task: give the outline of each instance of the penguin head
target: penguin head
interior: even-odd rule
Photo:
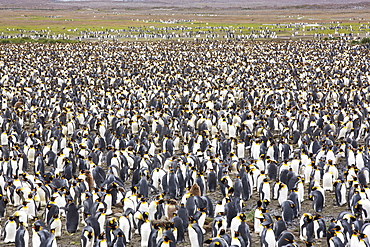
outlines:
[[[159,223],[155,223],[153,226],[154,229],[159,230],[160,228],[160,224]]]
[[[142,212],[142,216],[144,220],[147,220],[149,217],[149,213],[148,212],[144,212],[143,214]]]
[[[121,231],[119,231],[117,235],[119,237],[124,237],[124,233]]]
[[[100,234],[99,234],[97,238],[99,240],[105,240],[105,233],[104,232]]]
[[[172,242],[172,241],[166,234],[163,238],[163,241],[166,243]]]
[[[109,218],[108,224],[111,226],[116,224],[117,223],[117,219],[114,217],[110,219]]]
[[[240,213],[239,216],[241,221],[245,221],[246,219],[246,215],[244,213]]]
[[[268,229],[272,228],[273,224],[274,223],[266,223],[268,224],[263,224],[264,229],[265,228],[269,228]]]
[[[282,219],[281,216],[277,215],[274,216],[276,221],[278,221]]]
[[[192,217],[189,217],[189,222],[192,223],[197,223],[197,220]]]
[[[214,239],[210,238],[208,239],[203,243],[208,244],[210,244],[214,241],[212,240]]]
[[[305,241],[306,247],[309,247],[314,246],[314,243],[310,241]]]
[[[36,224],[38,225],[33,225],[32,228],[37,232],[41,231],[43,229],[42,225]]]

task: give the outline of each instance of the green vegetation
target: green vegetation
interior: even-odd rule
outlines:
[[[361,44],[365,44],[370,43],[370,38],[368,37],[366,38],[362,38],[360,42]]]
[[[87,41],[96,40],[112,40],[119,41],[157,39],[161,40],[172,39],[185,39],[204,38],[217,39],[232,38],[262,40],[274,38],[292,39],[299,38],[321,38],[327,40],[338,38],[350,35],[353,37],[364,37],[370,30],[370,23],[342,22],[324,22],[306,23],[303,19],[301,23],[296,21],[289,23],[285,22],[277,23],[270,22],[262,23],[255,22],[243,23],[238,20],[222,20],[219,16],[217,20],[197,19],[200,18],[209,18],[202,16],[196,16],[192,18],[182,19],[171,19],[171,16],[163,18],[155,17],[152,19],[136,18],[121,20],[116,16],[112,19],[95,18],[93,15],[89,15],[87,19],[83,19],[78,16],[74,18],[57,15],[40,16],[34,15],[30,16],[26,15],[19,18],[11,17],[4,24],[0,26],[0,35],[5,38],[15,38],[20,34],[33,40],[41,40],[38,42],[45,42],[42,38],[51,39],[70,39]],[[13,40],[15,41],[1,41],[2,43],[7,42],[19,42],[21,43],[25,41]]]
[[[254,219],[255,209],[253,209],[249,211],[246,215],[246,220],[249,222],[254,223]]]
[[[358,41],[359,40],[353,40],[352,39],[351,44],[355,45],[360,44],[370,44],[370,39],[369,37],[365,37]]]
[[[47,44],[64,43],[75,43],[80,42],[75,40],[59,39],[47,39],[43,38],[37,39],[32,39],[28,37],[23,37],[21,38],[16,38],[4,39],[0,39],[0,44],[12,44],[31,43],[40,43]]]

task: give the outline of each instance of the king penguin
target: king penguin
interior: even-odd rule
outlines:
[[[7,243],[14,243],[15,241],[16,233],[18,226],[18,222],[17,224],[16,220],[14,216],[10,216],[6,222],[5,222],[3,230],[3,234],[4,242]]]
[[[196,221],[197,220],[192,219],[191,222],[188,227],[188,231],[191,247],[199,247],[203,246],[203,234],[202,230]]]
[[[79,222],[79,212],[78,214],[79,207],[75,205],[76,204],[72,201],[70,201],[66,208],[67,213],[66,216],[66,230],[70,233],[74,233],[78,230]]]
[[[20,221],[19,226],[16,232],[15,239],[15,246],[18,247],[28,247],[29,239],[29,233],[23,222],[21,222]]]
[[[261,247],[272,247],[276,245],[276,241],[274,232],[272,228],[272,224],[267,224],[269,225],[264,225],[264,229],[263,229],[260,237]]]
[[[84,247],[94,247],[94,243],[95,239],[94,230],[91,226],[85,226],[82,231],[81,236],[81,246]]]

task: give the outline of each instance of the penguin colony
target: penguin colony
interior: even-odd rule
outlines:
[[[258,42],[204,41],[200,42],[157,42],[54,44],[45,45],[29,44],[1,46],[0,74],[1,96],[0,209],[2,242],[22,246],[45,247],[64,246],[59,241],[63,235],[78,234],[82,247],[135,245],[138,238],[142,247],[187,245],[192,247],[207,246],[273,247],[311,245],[322,238],[328,246],[369,246],[370,224],[369,153],[369,50],[361,46],[352,46],[344,41],[306,41]],[[324,219],[329,206],[342,213],[332,219]],[[303,212],[302,205],[312,199],[312,210]]]

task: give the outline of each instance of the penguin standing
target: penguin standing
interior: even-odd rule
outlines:
[[[40,246],[41,244],[41,243],[45,242],[49,233],[44,223],[41,220],[37,220],[33,223],[32,228],[32,246]]]
[[[149,213],[145,212],[143,213],[142,213],[139,219],[142,221],[140,225],[139,226],[139,233],[141,237],[141,247],[147,247],[149,242],[149,237],[151,232],[152,226],[151,228],[151,223],[148,218],[148,214]]]
[[[306,241],[311,241],[314,233],[314,230],[313,217],[311,214],[305,213],[304,213],[301,218],[300,221],[300,239]]]
[[[225,204],[225,209],[227,225],[228,229],[230,227],[232,220],[238,213],[238,209],[237,209],[235,201],[228,198],[226,201],[227,201],[226,206]]]
[[[217,177],[216,172],[212,169],[210,169],[210,172],[208,174],[207,183],[208,189],[210,192],[214,192],[216,191],[217,183]]]
[[[287,227],[284,221],[281,217],[282,216],[275,216],[275,220],[276,220],[273,225],[273,230],[275,234],[275,239],[278,240],[278,238],[283,231],[287,230]]]
[[[107,242],[108,246],[113,246],[114,242],[115,241],[117,237],[116,232],[118,228],[121,232],[122,231],[118,227],[118,223],[116,218],[114,217],[109,219],[108,218],[105,229],[106,237]]]
[[[94,230],[91,226],[85,226],[82,231],[81,236],[81,246],[84,247],[94,247],[94,243],[95,239]]]
[[[281,182],[280,182],[277,193],[277,197],[280,207],[282,204],[282,203],[288,199],[288,186],[285,184]]]
[[[163,238],[158,242],[156,246],[159,247],[175,247],[176,245],[173,240],[172,240],[167,236],[163,236]]]
[[[184,235],[185,229],[183,224],[183,220],[175,213],[174,216],[171,221],[172,221],[174,226],[177,230],[175,235],[176,241],[176,243],[182,243],[184,240]]]
[[[1,194],[0,195],[0,217],[5,217],[6,213],[6,206],[8,202],[8,198],[5,196]]]
[[[313,220],[313,228],[315,239],[323,238],[326,237],[326,225],[324,220],[321,215],[315,214]]]
[[[16,233],[18,226],[18,222],[17,224],[16,220],[14,216],[12,216],[8,218],[8,219],[5,223],[3,229],[3,238],[5,243],[14,243],[15,241]]]
[[[319,190],[317,189],[310,192],[309,198],[313,200],[312,206],[316,213],[317,212],[321,212],[323,210],[324,204],[324,198],[323,193]]]
[[[264,225],[264,227],[263,229],[260,237],[261,247],[272,247],[276,245],[276,241],[274,232],[272,228],[272,224],[267,224],[269,225]]]
[[[265,219],[264,218],[263,213],[266,213],[267,211],[267,210],[264,206],[263,208],[263,203],[260,199],[257,203],[257,207],[254,214],[254,231],[255,233],[259,233],[263,230],[263,226],[261,224],[261,220]]]
[[[323,176],[323,189],[326,190],[333,191],[333,173],[331,172],[326,172]]]
[[[219,235],[221,230],[224,229],[226,232],[227,226],[227,224],[226,219],[223,212],[222,214],[221,212],[217,214],[212,223],[212,236],[215,237]],[[233,222],[231,223],[231,227],[233,226]],[[234,218],[233,220],[236,218],[234,216]],[[234,228],[236,228],[235,226]]]
[[[336,205],[341,206],[343,206],[346,202],[347,204],[347,197],[346,195],[347,191],[346,186],[344,180],[342,180],[334,182],[333,187],[334,185],[334,189],[336,201]]]
[[[283,202],[281,207],[282,209],[282,217],[286,224],[290,224],[294,218],[294,210],[293,212],[294,203],[292,201],[288,200]]]
[[[66,230],[70,233],[74,233],[78,230],[79,222],[79,211],[78,213],[79,207],[77,207],[73,201],[69,201],[69,203],[65,209],[67,211],[66,216]]]
[[[20,221],[19,226],[16,232],[15,239],[15,246],[18,247],[28,247],[29,241],[29,233],[23,222],[21,222]]]
[[[124,233],[118,229],[117,233],[116,234],[116,238],[114,242],[113,247],[126,247],[126,239]]]
[[[196,220],[193,219],[189,225],[188,227],[188,231],[191,247],[199,247],[203,246],[203,233],[201,228],[196,221]]]
[[[132,236],[132,229],[131,222],[128,217],[129,216],[123,215],[121,216],[120,216],[118,221],[119,223],[119,228],[124,232],[126,239],[126,240],[128,244],[131,240]]]
[[[189,216],[188,211],[183,203],[181,203],[179,208],[177,212],[177,215],[182,219],[183,223],[183,228],[186,230],[188,228],[189,222]]]
[[[267,178],[264,178],[260,185],[259,190],[260,200],[264,201],[265,200],[271,201],[270,192],[270,186]]]
[[[295,239],[293,234],[291,232],[285,231],[281,233],[277,242],[276,246],[279,247],[289,246],[290,247],[298,247],[298,245],[294,244]],[[308,247],[313,245],[309,245],[306,241],[306,246]]]
[[[238,228],[238,233],[239,231],[240,235],[244,241],[246,247],[252,247],[252,241],[250,233],[249,227],[246,222],[246,218],[245,214],[242,214],[241,218],[241,222]]]
[[[61,219],[60,219],[58,214],[54,215],[53,214],[51,221],[49,223],[51,231],[52,229],[56,232],[54,234],[56,238],[57,238],[61,237],[62,233],[62,223]]]

